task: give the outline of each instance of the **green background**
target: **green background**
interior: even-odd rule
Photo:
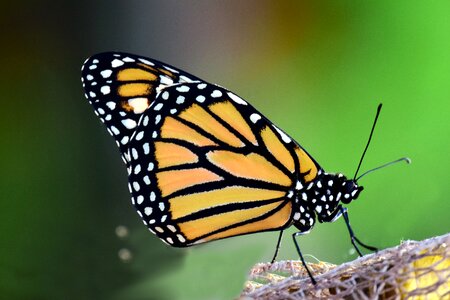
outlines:
[[[396,245],[403,239],[421,239],[449,232],[449,210],[448,157],[450,142],[450,1],[229,1],[32,1],[3,5],[0,14],[0,97],[0,294],[3,299],[229,299],[239,294],[247,272],[253,264],[270,260],[278,233],[263,233],[229,239],[187,249],[172,249],[162,243],[143,226],[130,203],[125,170],[115,145],[84,98],[80,80],[80,67],[85,58],[100,51],[120,50],[159,59],[207,80],[229,88],[247,100],[304,146],[326,170],[352,176],[366,141],[378,102],[384,106],[374,138],[362,167],[363,171],[402,156],[408,156],[414,161],[410,166],[397,165],[370,175],[360,181],[366,191],[348,208],[355,233],[364,241],[382,248]],[[303,252],[324,261],[338,263],[354,259],[343,219],[335,223],[318,225],[309,235],[299,238]],[[297,258],[290,236],[286,234],[279,259]],[[118,225],[127,226],[129,234],[121,239],[115,232]],[[125,261],[119,258],[121,248],[130,252],[131,259]]]

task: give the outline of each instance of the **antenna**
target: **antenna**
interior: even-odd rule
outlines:
[[[382,107],[382,103],[380,103],[377,108],[376,116],[375,117],[371,131],[369,137],[368,141],[362,155],[360,160],[356,171],[354,176],[353,180],[357,180],[355,179],[358,173],[363,160],[371,140],[377,121]]]
[[[412,160],[407,157],[402,157],[402,158],[395,160],[380,166],[376,167],[365,172],[354,180],[357,181],[364,176],[372,172],[380,169],[391,165],[394,164],[398,163],[402,161],[404,161],[408,164],[410,164]]]

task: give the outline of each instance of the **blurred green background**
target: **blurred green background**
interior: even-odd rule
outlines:
[[[164,61],[207,80],[227,87],[246,99],[298,141],[330,172],[342,171],[352,177],[367,138],[377,105],[380,101],[385,105],[374,138],[363,165],[362,171],[405,155],[412,157],[413,165],[397,165],[361,179],[366,191],[348,208],[355,232],[363,241],[382,248],[397,245],[402,239],[422,239],[449,232],[449,210],[448,157],[450,142],[450,1],[104,1],[32,1],[3,4],[0,13],[0,79],[1,95],[0,120],[1,160],[0,177],[0,294],[2,299],[230,299],[239,294],[247,272],[253,264],[270,260],[278,233],[263,233],[229,239],[187,249],[171,249],[148,232],[131,206],[125,170],[115,145],[84,98],[80,80],[80,67],[85,58],[98,52],[116,50],[139,54]],[[299,238],[303,252],[335,264],[354,259],[343,219],[333,224],[319,224],[309,235]],[[297,259],[290,237],[286,234],[279,259]],[[119,226],[126,226],[128,234],[120,234]]]

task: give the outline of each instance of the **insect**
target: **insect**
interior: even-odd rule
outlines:
[[[332,222],[343,214],[350,233],[352,242],[360,254],[355,242],[371,250],[376,249],[360,242],[354,235],[349,224],[347,210],[341,206],[358,198],[363,188],[357,184],[356,179],[347,179],[344,175],[327,173],[319,165],[298,143],[271,122],[247,102],[229,90],[202,80],[197,77],[156,60],[125,53],[101,53],[87,59],[82,68],[82,80],[86,95],[95,112],[115,140],[127,169],[132,202],[145,225],[165,243],[175,247],[183,247],[239,235],[265,231],[280,231],[274,258],[276,258],[284,229],[293,225],[299,230],[293,236],[299,255],[311,278],[315,282],[303,259],[296,236],[309,232],[316,222]]]

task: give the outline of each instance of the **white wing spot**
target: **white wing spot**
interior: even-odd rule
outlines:
[[[143,200],[144,202],[144,197],[141,195],[140,194],[137,198],[137,204],[140,204],[138,205],[142,204]]]
[[[167,66],[163,65],[163,67],[173,73],[180,73],[178,71]]]
[[[163,202],[160,202],[159,205],[159,209],[162,211],[164,211],[165,206]]]
[[[114,59],[111,63],[111,66],[114,68],[121,66],[125,63],[124,62],[118,59]]]
[[[169,93],[170,92],[166,91],[162,93],[162,97],[165,101],[166,100],[169,98]]]
[[[147,154],[145,155],[149,154],[150,150],[149,143],[145,143],[143,146],[144,154]]]
[[[136,192],[140,190],[140,186],[138,182],[133,182],[133,187]]]
[[[143,112],[147,109],[148,105],[148,103],[147,98],[140,97],[138,98],[132,98],[128,100],[128,104],[133,108],[133,112],[137,114],[139,114]]]
[[[138,158],[138,153],[136,149],[134,148],[130,151],[132,151],[132,156],[136,161]]]
[[[106,86],[102,86],[100,90],[103,95],[105,95],[109,94],[111,90],[110,87],[105,85]]]
[[[87,75],[86,77],[88,81],[89,79],[89,81],[94,79],[95,78],[91,75]]]
[[[129,151],[125,153],[124,154],[124,155],[127,161],[130,161],[131,159],[131,157]]]
[[[184,237],[182,235],[178,234],[177,233],[177,237],[180,242],[184,243],[186,241]]]
[[[150,207],[145,207],[144,212],[147,216],[151,215],[153,211],[154,210]]]
[[[193,80],[183,75],[182,75],[179,77],[180,81],[189,82],[187,83],[192,82],[193,82]]]
[[[123,145],[127,144],[129,140],[128,136],[124,136],[121,140],[121,144]]]
[[[150,185],[151,181],[150,182],[149,176],[146,175],[143,179],[144,183],[148,185]]]
[[[134,174],[136,174],[136,175],[140,173],[141,169],[141,168],[140,164],[137,164],[134,169]]]
[[[231,100],[233,100],[235,103],[243,105],[247,105],[247,102],[245,101],[241,98],[234,94],[230,92],[227,93]]]
[[[111,101],[110,101],[106,103],[106,105],[110,110],[114,110],[116,107],[116,103]]]
[[[178,95],[176,102],[177,104],[181,104],[184,103],[185,99],[185,97],[180,95],[179,97]]]
[[[115,126],[111,126],[110,128],[111,130],[114,134],[115,135],[119,135],[120,133],[120,132]]]
[[[254,113],[250,116],[250,120],[254,123],[255,123],[262,118],[261,117],[259,114]]]
[[[95,96],[96,98],[96,94],[95,93],[91,91],[92,92],[89,92],[90,97],[94,98]]]
[[[141,131],[136,135],[135,139],[138,141],[142,139],[144,135],[144,133],[145,132]]]
[[[124,62],[134,62],[135,60],[134,59],[129,57],[126,57],[122,59]]]
[[[180,86],[175,89],[180,92],[188,92],[190,88],[188,86],[184,85]]]
[[[166,76],[162,75],[161,77],[160,75],[160,84],[167,85],[171,85],[173,84],[173,80],[170,78]]]
[[[152,202],[156,200],[156,196],[154,192],[151,192],[150,195],[150,201],[152,201]]]
[[[200,83],[202,84],[198,84],[197,87],[199,89],[203,89],[208,85],[204,83]]]
[[[163,107],[163,103],[157,103],[159,104],[155,105],[153,109],[156,111],[162,110],[160,109]]]
[[[154,63],[151,62],[145,59],[141,58],[139,58],[139,62],[140,61],[145,64],[147,64],[153,66],[154,66]]]
[[[112,72],[112,70],[104,70],[100,72],[100,73],[103,78],[107,78],[111,76]]]
[[[121,121],[124,126],[128,129],[134,129],[137,125],[136,121],[135,121],[131,119],[125,119]]]
[[[211,97],[216,98],[220,97],[222,96],[222,92],[218,90],[214,90],[211,94]]]
[[[149,117],[147,116],[145,116],[143,122],[143,126],[147,126],[149,121]]]
[[[285,143],[289,143],[291,142],[291,138],[287,136],[284,132],[277,127],[273,125],[273,126],[280,135],[282,139]]]
[[[196,101],[201,102],[199,103],[203,103],[205,101],[205,97],[201,95],[200,95],[196,97]]]

